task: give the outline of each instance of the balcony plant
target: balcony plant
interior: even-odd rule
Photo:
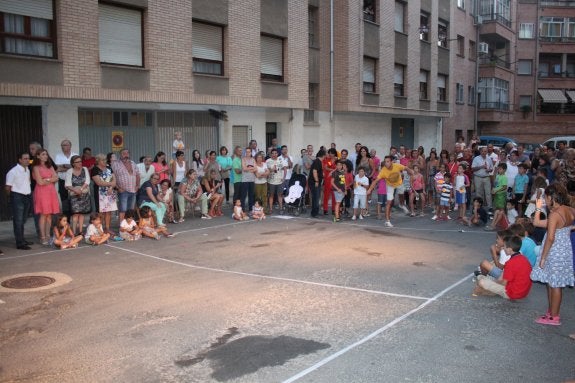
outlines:
[[[522,105],[520,108],[523,114],[523,117],[524,119],[527,118],[527,117],[532,110],[532,107],[529,105]]]

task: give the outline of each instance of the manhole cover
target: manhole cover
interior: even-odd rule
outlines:
[[[49,285],[57,281],[55,279],[50,277],[44,276],[25,276],[9,279],[4,281],[0,284],[2,287],[14,289],[25,289],[38,288]]]

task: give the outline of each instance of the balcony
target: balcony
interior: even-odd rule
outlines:
[[[487,65],[500,67],[504,68],[509,69],[511,68],[511,64],[501,58],[497,57],[496,57],[483,56],[479,57],[479,64],[482,65]]]
[[[501,14],[492,12],[492,13],[481,14],[480,16],[482,20],[483,24],[490,21],[494,21],[509,28],[511,28],[511,21],[509,20]]]
[[[548,7],[575,7],[575,1],[565,1],[567,0],[559,1],[551,1],[541,0],[539,5],[543,8]]]
[[[509,111],[510,109],[510,104],[507,102],[480,102],[479,105],[479,109],[494,110],[505,111]]]

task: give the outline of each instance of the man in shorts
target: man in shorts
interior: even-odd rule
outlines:
[[[385,227],[393,227],[390,221],[391,210],[394,194],[396,189],[403,185],[402,171],[406,170],[408,174],[413,175],[413,170],[398,163],[394,163],[392,155],[389,155],[384,158],[384,165],[379,173],[377,177],[368,189],[366,194],[370,194],[381,179],[385,179],[387,190],[387,197],[385,213],[386,218]]]

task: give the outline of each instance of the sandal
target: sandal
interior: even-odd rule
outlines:
[[[554,316],[543,316],[536,319],[535,322],[539,324],[548,325],[558,326],[561,325],[560,317],[558,316],[552,317]]]

